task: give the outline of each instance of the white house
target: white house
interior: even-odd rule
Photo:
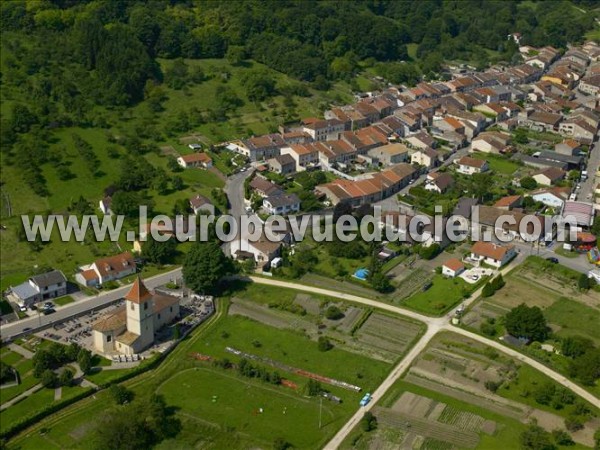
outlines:
[[[454,184],[454,180],[451,174],[447,173],[438,172],[434,172],[427,175],[425,189],[429,191],[433,191],[439,193],[443,193]]]
[[[506,264],[516,255],[516,251],[513,245],[502,246],[497,244],[479,241],[472,246],[471,253],[471,259],[499,268]]]
[[[67,281],[63,273],[57,269],[49,272],[30,277],[27,281],[16,286],[10,287],[8,297],[21,306],[30,306],[37,302],[50,299],[56,298],[67,294]]]
[[[465,156],[456,161],[457,168],[457,172],[467,175],[472,175],[476,173],[481,173],[487,171],[489,168],[487,161],[480,159],[473,158]]]
[[[280,195],[270,196],[263,199],[263,208],[270,214],[287,214],[297,212],[300,210],[300,200],[296,194],[278,194]]]
[[[442,275],[453,278],[459,275],[465,270],[465,266],[459,259],[455,258],[451,258],[445,262],[442,266]]]
[[[546,189],[539,190],[531,193],[531,197],[532,197],[534,201],[543,203],[545,205],[557,209],[561,209],[568,198],[570,192],[569,188],[555,187],[554,188]]]
[[[273,242],[267,239],[264,235],[256,240],[250,240],[249,237],[245,237],[239,236],[230,242],[230,251],[232,256],[237,260],[252,259],[257,262],[261,266],[271,261],[276,257],[280,255],[282,244],[281,242]]]
[[[184,168],[203,168],[207,169],[212,167],[212,160],[208,154],[204,153],[192,153],[194,154],[184,155],[177,158],[177,161],[180,166]]]
[[[210,215],[215,215],[215,208],[209,199],[199,194],[189,200],[190,207],[193,211],[196,216],[201,212]]]
[[[118,255],[102,258],[89,265],[79,267],[80,271],[75,276],[76,281],[80,284],[87,287],[92,286],[97,287],[108,281],[114,281],[129,275],[136,273],[137,267],[131,252],[125,252]]]

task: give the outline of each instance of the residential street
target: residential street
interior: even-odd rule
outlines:
[[[578,198],[579,201],[593,202],[593,197],[595,189],[595,176],[600,166],[600,141],[597,141],[592,148],[591,148],[587,166],[588,179],[584,182],[581,183],[581,187]]]
[[[38,328],[51,324],[62,321],[73,316],[98,308],[104,307],[105,305],[121,298],[129,291],[131,285],[129,285],[80,300],[61,307],[56,307],[56,312],[47,316],[41,314],[37,317],[31,317],[7,324],[0,327],[0,337],[4,340],[24,332],[24,329],[29,328],[34,332]],[[153,288],[167,283],[173,279],[181,276],[181,267],[171,271],[145,279],[144,282],[148,288]]]

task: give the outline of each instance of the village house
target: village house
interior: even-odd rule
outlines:
[[[240,236],[230,242],[230,250],[235,260],[240,260],[253,259],[261,268],[280,255],[282,246],[282,242],[275,242],[271,241],[264,235],[255,240]]]
[[[137,270],[137,266],[131,253],[125,252],[117,255],[98,259],[94,263],[80,267],[78,272],[75,276],[76,281],[80,284],[87,287],[98,287],[107,282],[111,281],[115,281],[129,275],[135,274]]]
[[[282,154],[268,160],[267,162],[269,166],[270,170],[276,173],[284,175],[294,173],[296,170],[296,162],[292,156],[288,154]]]
[[[66,278],[62,272],[58,270],[52,270],[52,271],[32,276],[26,281],[16,286],[9,287],[9,291],[8,298],[22,307],[30,307],[36,303],[46,300],[50,300],[67,294],[67,282]]]
[[[514,208],[521,208],[523,201],[523,197],[520,195],[512,195],[510,196],[506,196],[497,200],[493,207],[506,210],[508,211]]]
[[[194,154],[184,155],[177,158],[177,161],[180,166],[184,168],[201,168],[208,169],[212,167],[212,159],[205,153],[192,153]]]
[[[551,132],[559,130],[559,124],[562,120],[562,116],[563,115],[539,111],[534,111],[529,113],[525,111],[519,113],[518,118],[519,125],[531,128],[536,131],[544,131]]]
[[[309,143],[305,144],[294,144],[281,149],[281,154],[291,156],[294,160],[296,164],[295,170],[298,171],[304,169],[318,166],[319,162],[319,153],[315,144]]]
[[[465,156],[454,162],[457,166],[456,172],[466,175],[472,175],[476,173],[482,173],[488,170],[490,168],[486,160],[480,159]]]
[[[594,211],[594,205],[589,202],[566,200],[562,212],[562,217],[566,219],[571,218],[575,219],[576,225],[580,227],[589,228],[593,224],[595,212]]]
[[[554,208],[558,210],[562,209],[564,203],[569,197],[570,192],[570,188],[566,187],[552,187],[550,188],[544,188],[534,191],[530,195],[534,201],[543,203],[545,205]]]
[[[579,83],[578,88],[579,91],[592,96],[597,96],[600,92],[600,74],[596,74],[588,76],[582,78]]]
[[[283,189],[278,185],[269,181],[261,176],[256,176],[250,181],[249,185],[251,189],[263,198],[271,196],[278,195],[283,192]]]
[[[425,185],[425,190],[436,192],[440,194],[445,192],[454,184],[454,180],[451,174],[443,172],[435,172],[427,175]]]
[[[381,164],[387,166],[404,162],[407,162],[409,150],[404,144],[398,143],[393,143],[381,146],[370,149],[367,153],[373,160],[373,164]]]
[[[459,259],[455,258],[451,258],[444,262],[442,266],[442,275],[447,277],[454,278],[461,274],[461,273],[465,271],[465,267],[463,263]]]
[[[572,137],[574,139],[586,144],[590,144],[593,143],[597,129],[584,120],[578,119],[573,119],[561,123],[558,130],[560,134]]]
[[[134,355],[138,354],[150,347],[154,342],[156,332],[166,325],[171,324],[180,314],[180,299],[177,297],[150,292],[138,276],[125,297],[125,305],[117,308],[113,311],[104,315],[92,325],[94,348],[98,353],[107,356],[115,354]]]
[[[423,131],[407,137],[406,136],[405,140],[408,146],[416,149],[435,148],[437,147],[437,142],[427,133]]]
[[[497,244],[479,241],[472,246],[471,251],[470,259],[482,263],[490,265],[497,268],[501,268],[509,262],[516,255],[516,251],[513,245],[502,246]]]
[[[190,207],[195,215],[201,214],[202,213],[210,215],[215,215],[215,207],[209,199],[199,194],[196,195],[189,200]]]
[[[572,156],[580,156],[582,148],[580,143],[575,140],[571,139],[565,139],[565,140],[555,145],[555,152],[565,155]]]
[[[481,152],[498,154],[506,152],[506,150],[510,142],[510,135],[504,133],[492,131],[481,133],[481,134],[472,140],[471,147],[472,151],[481,151]]]
[[[272,158],[280,154],[281,148],[282,148],[288,145],[280,134],[274,133],[242,140],[238,140],[230,142],[227,147],[228,149],[244,155],[254,162]]]
[[[550,238],[545,235],[545,221],[541,217],[528,215],[516,209],[512,210],[490,206],[480,205],[477,210],[477,215],[471,216],[471,234],[478,232],[481,237],[486,233],[494,233],[504,239],[513,240],[522,240],[523,238],[520,232],[521,224],[523,221],[524,232],[532,235],[535,231],[541,234],[535,237],[540,240],[547,240]]]
[[[309,135],[315,141],[323,141],[339,139],[341,134],[345,129],[344,123],[337,119],[325,119],[307,118],[302,121],[302,130]]]
[[[561,180],[565,177],[566,173],[565,171],[554,167],[550,167],[535,174],[531,177],[540,185],[548,186],[552,185]]]
[[[439,153],[435,150],[431,148],[427,147],[416,151],[411,155],[411,164],[416,164],[425,167],[429,169],[436,167],[439,163],[440,157]]]
[[[414,167],[405,163],[400,163],[382,171],[369,174],[364,178],[354,181],[339,179],[320,185],[315,188],[316,192],[326,196],[333,205],[343,202],[356,206],[381,200],[394,194],[404,187],[408,185],[410,180],[414,178],[416,171]]]
[[[285,194],[281,194],[267,197],[263,199],[263,208],[270,214],[274,214],[283,215],[298,212],[300,209],[300,200],[296,194]]]

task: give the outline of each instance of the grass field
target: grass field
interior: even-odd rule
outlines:
[[[441,315],[465,298],[465,296],[474,291],[481,283],[470,285],[463,280],[458,278],[450,279],[436,273],[432,280],[432,286],[426,291],[419,291],[407,299],[402,301],[402,305],[420,312],[432,315]]]
[[[156,391],[163,394],[168,403],[201,421],[209,420],[235,432],[256,436],[259,442],[267,437],[277,437],[284,434],[287,441],[293,443],[295,448],[316,448],[322,445],[322,439],[341,425],[339,413],[340,406],[324,402],[322,411],[323,425],[319,431],[319,402],[314,399],[305,399],[293,392],[287,393],[284,389],[271,387],[265,383],[249,381],[227,373],[207,368],[199,368],[180,372],[167,381]],[[272,443],[273,439],[264,439],[263,445],[268,448]]]
[[[600,344],[600,335],[598,332],[598,324],[600,324],[600,310],[584,305],[579,302],[564,298],[560,298],[544,311],[544,315],[551,324],[559,325],[560,329],[555,334],[560,337],[575,335],[581,335],[591,339],[598,345]]]

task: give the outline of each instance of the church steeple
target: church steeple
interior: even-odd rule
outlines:
[[[142,278],[138,275],[131,288],[124,298],[129,301],[138,304],[142,303],[152,298],[152,294],[150,292],[146,287],[141,279]]]

